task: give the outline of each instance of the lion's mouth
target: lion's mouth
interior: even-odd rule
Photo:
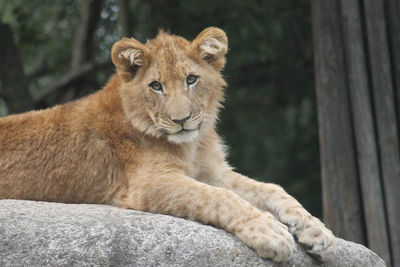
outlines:
[[[181,129],[172,132],[167,130],[168,129],[162,129],[163,133],[166,135],[177,135],[187,133],[195,132],[199,130],[202,124],[202,122],[201,122],[196,126],[198,127],[190,129],[183,127],[185,126],[181,126]]]
[[[187,125],[173,125],[173,127],[165,127],[159,128],[159,129],[165,138],[170,142],[175,144],[186,143],[194,141],[199,135],[199,131],[202,125],[202,121],[201,121],[196,124],[192,122]],[[191,128],[184,128],[186,127],[190,126],[189,127]]]
[[[198,136],[199,132],[199,127],[195,129],[188,129],[181,127],[183,128],[178,131],[173,133],[168,133],[167,136],[168,141],[175,144],[186,143],[194,141]]]
[[[176,135],[187,133],[193,132],[198,130],[200,128],[193,129],[189,129],[181,128],[180,130],[172,132],[170,132],[166,129],[161,129],[161,131],[165,136]]]

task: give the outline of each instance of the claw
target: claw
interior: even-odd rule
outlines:
[[[314,248],[312,247],[314,246],[310,245],[304,243],[300,243],[305,249],[308,253],[310,251]]]
[[[314,259],[320,263],[324,262],[323,261],[322,256],[318,254],[314,254],[307,251],[310,256]]]

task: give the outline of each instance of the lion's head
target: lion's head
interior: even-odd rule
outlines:
[[[125,38],[113,45],[112,52],[112,58],[123,85],[119,87],[124,112],[134,127],[147,134],[158,137],[166,137],[169,142],[179,144],[195,140],[203,129],[214,126],[220,104],[223,99],[223,89],[226,85],[220,72],[225,63],[228,42],[225,32],[217,28],[212,27],[204,29],[191,43],[180,36],[171,35],[161,31],[156,38],[151,40],[144,44],[132,38]]]

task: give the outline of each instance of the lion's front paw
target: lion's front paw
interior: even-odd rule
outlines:
[[[309,221],[307,221],[302,229],[297,231],[296,235],[298,242],[306,248],[307,252],[315,256],[322,261],[330,259],[335,251],[335,237],[330,230],[325,227],[323,223],[316,218],[312,217]]]
[[[287,209],[284,213],[279,214],[280,220],[288,226],[289,232],[293,234],[297,238],[298,242],[306,248],[307,252],[313,255],[317,258],[323,261],[329,259],[333,253],[335,249],[335,238],[331,231],[325,227],[323,223],[318,219],[312,216],[301,207],[295,207]]]
[[[262,215],[247,222],[237,227],[234,232],[238,237],[257,252],[260,257],[266,258],[270,258],[275,261],[279,262],[288,260],[292,253],[295,247],[295,242],[293,236],[288,231],[286,226],[278,221],[271,215],[262,214]]]

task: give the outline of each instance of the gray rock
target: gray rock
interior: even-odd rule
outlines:
[[[153,214],[130,210],[125,210],[105,205],[67,204],[14,200],[0,200],[0,266],[57,266],[61,265],[78,266],[263,266],[385,266],[384,262],[374,253],[361,245],[338,239],[337,244],[338,251],[335,260],[321,265],[310,257],[299,245],[289,262],[279,264],[272,261],[259,258],[256,253],[245,245],[233,235],[222,230],[196,222],[164,215]]]

